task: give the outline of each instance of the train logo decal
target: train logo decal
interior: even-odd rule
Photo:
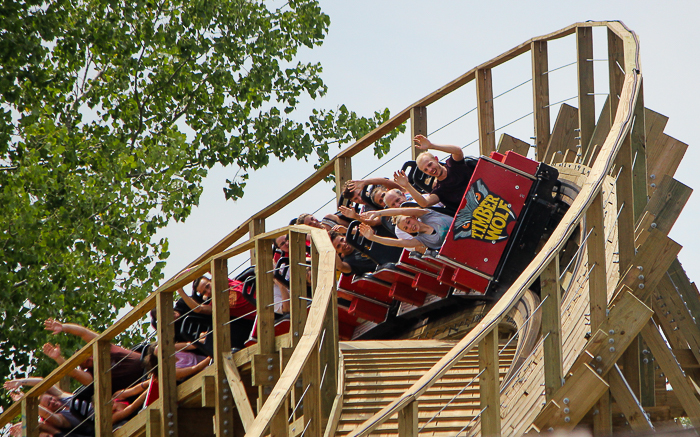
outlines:
[[[453,224],[453,236],[454,240],[469,238],[478,240],[496,242],[509,238],[506,230],[509,223],[517,219],[508,202],[496,194],[491,192],[482,180],[478,179],[471,186],[465,195],[466,201],[465,207],[458,211]]]

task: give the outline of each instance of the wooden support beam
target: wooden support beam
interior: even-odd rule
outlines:
[[[643,82],[634,109],[633,123],[630,135],[631,139],[632,167],[632,188],[634,204],[633,213],[635,221],[639,219],[648,201],[647,186],[646,134],[645,125],[645,114],[643,90]]]
[[[255,218],[250,220],[249,225],[249,238],[252,238],[258,235],[265,233],[265,219],[259,218]],[[250,259],[251,264],[255,264],[256,260],[255,249],[250,249]]]
[[[504,154],[508,151],[513,151],[523,156],[527,156],[530,148],[530,144],[526,142],[519,139],[513,137],[507,134],[503,133],[500,137],[497,147],[497,152]]]
[[[483,372],[479,378],[480,398],[480,407],[483,412],[481,415],[481,435],[485,437],[499,437],[501,433],[500,400],[499,383],[498,337],[498,329],[492,329],[479,344],[479,371]]]
[[[225,353],[230,353],[231,347],[230,329],[226,323],[230,320],[229,313],[229,292],[227,259],[216,259],[211,262],[212,284],[212,309],[214,373],[216,384],[215,412],[214,427],[217,435],[222,436],[226,434],[233,435],[233,401],[226,378],[223,358]]]
[[[289,237],[290,293],[290,320],[291,346],[294,348],[299,341],[305,325],[307,317],[307,308],[309,304],[307,300],[307,287],[306,234],[298,232],[290,231]]]
[[[649,142],[647,153],[649,162],[648,165],[648,174],[649,192],[653,193],[659,183],[665,175],[672,176],[674,175],[688,147],[688,145],[665,134],[662,134],[658,141],[652,146]]]
[[[680,294],[683,300],[694,319],[696,324],[700,324],[700,301],[697,296],[700,295],[697,288],[694,283],[691,283],[680,262],[676,259],[671,264],[667,272],[667,274],[673,285]]]
[[[580,27],[576,30],[577,48],[577,67],[578,89],[578,109],[579,133],[581,149],[580,152],[582,157],[585,156],[595,129],[595,108],[594,83],[593,52],[593,40],[592,36],[593,32],[592,28]]]
[[[99,340],[93,345],[93,357],[94,363],[93,367],[94,381],[95,433],[96,437],[107,437],[112,435],[112,399],[111,368],[111,358],[110,351],[111,345],[109,341]]]
[[[660,184],[654,192],[646,206],[643,214],[650,214],[653,218],[643,222],[639,220],[635,232],[635,246],[643,244],[649,229],[656,229],[667,235],[673,226],[692,193],[692,189],[669,176],[664,176]]]
[[[607,299],[608,291],[606,265],[606,259],[604,217],[603,192],[601,191],[596,196],[586,213],[586,226],[588,263],[590,270],[588,283],[589,289],[590,314],[591,332],[596,332],[607,317],[608,300]],[[593,415],[593,432],[595,437],[604,437],[612,435],[612,403],[609,392],[605,392],[593,409],[598,413]]]
[[[624,68],[625,62],[624,43],[622,39],[617,35],[612,30],[608,29],[608,62],[609,84],[610,94],[609,119],[611,123],[615,118],[615,116],[622,91],[625,75]]]
[[[352,180],[352,170],[351,157],[338,157],[335,161],[334,170],[336,185],[335,189],[336,191],[336,203],[338,203],[343,192],[344,188],[346,182]]]
[[[38,437],[40,433],[39,426],[39,397],[33,397],[25,396],[21,401],[22,437]]]
[[[658,364],[673,388],[674,393],[680,400],[694,427],[700,427],[700,403],[695,395],[695,391],[667,345],[653,321],[649,321],[642,330],[642,334],[652,353]]]
[[[563,161],[564,153],[568,150],[577,151],[578,140],[575,138],[578,136],[575,130],[578,125],[578,109],[564,103],[560,107],[546,150],[544,161],[548,162],[553,159],[554,155],[559,155]]]
[[[244,385],[238,370],[233,361],[232,354],[229,352],[224,354],[223,359],[224,371],[237,409],[243,426],[247,430],[255,418],[253,410]]]
[[[609,114],[610,99],[608,95],[606,99],[594,129],[593,134],[589,142],[582,160],[583,163],[590,166],[594,162],[598,152],[602,146],[611,128],[611,124]]]
[[[615,161],[615,166],[619,173],[616,189],[618,211],[617,216],[618,247],[620,276],[630,267],[635,255],[634,244],[634,198],[632,176],[631,135],[628,134],[624,140]],[[641,388],[638,343],[633,342],[622,358],[625,377],[633,391],[638,398],[641,394]],[[612,100],[617,101],[613,96]]]
[[[548,61],[547,41],[536,41],[531,44],[532,66],[533,90],[533,109],[536,155],[536,160],[543,160],[550,137],[550,120],[549,99]]]
[[[321,424],[322,419],[321,394],[320,386],[321,372],[320,358],[318,348],[314,347],[304,368],[302,378],[306,393],[303,404],[303,409],[305,425],[308,437],[320,437],[323,431]]]
[[[680,334],[697,361],[700,362],[700,328],[696,323],[682,299],[679,293],[668,275],[664,275],[655,289],[656,297],[655,304],[659,302],[659,307],[657,313],[660,319],[668,320],[670,326],[664,329],[667,338],[674,337],[674,334]]]
[[[321,387],[322,429],[325,429],[333,406],[333,402],[337,391],[338,378],[337,371],[339,359],[339,338],[337,294],[334,283],[333,287],[334,291],[327,310],[322,335],[323,343],[320,347],[319,355],[322,366],[323,384]]]
[[[544,349],[545,393],[547,400],[551,400],[553,395],[562,385],[563,374],[561,328],[561,287],[559,279],[559,260],[556,256],[540,277],[541,295],[544,301],[542,305],[542,335],[545,336]]]
[[[641,338],[640,345],[641,353],[640,374],[642,383],[640,403],[645,408],[656,406],[656,365],[650,352],[647,344]],[[653,299],[650,299],[653,303]]]
[[[418,403],[415,399],[398,412],[398,433],[399,437],[418,437]]]
[[[646,416],[643,408],[627,383],[622,373],[616,364],[608,374],[608,382],[610,386],[610,390],[618,405],[619,406],[633,431],[637,432],[650,431],[654,429],[654,427]]]
[[[589,278],[590,310],[591,329],[594,333],[606,317],[606,310],[608,306],[607,296],[608,292],[606,265],[605,239],[603,193],[601,190],[596,196],[586,213],[586,235],[588,235],[587,244],[588,266],[595,266],[590,272]]]
[[[160,429],[170,437],[178,437],[177,379],[175,372],[176,359],[174,342],[175,338],[173,306],[173,292],[159,292],[157,298],[156,310],[158,322],[157,326],[158,342],[158,384],[160,408]]]
[[[566,382],[557,392],[552,400],[547,403],[533,423],[537,432],[551,431],[555,429],[560,432],[572,430],[586,414],[594,403],[608,390],[608,384],[587,364],[580,367],[568,378]],[[587,388],[582,391],[582,387]]]
[[[163,437],[161,430],[160,412],[155,408],[148,408],[146,411],[146,421],[145,425],[146,437]]]
[[[419,154],[423,151],[416,148],[413,139],[416,135],[428,136],[427,121],[427,106],[417,106],[410,109],[411,130],[410,134],[411,150],[411,159],[415,160],[418,154]]]
[[[652,229],[645,241],[638,249],[634,262],[622,276],[616,287],[616,296],[626,287],[632,289],[637,297],[645,301],[651,294],[660,280],[666,273],[681,248],[679,244],[669,238],[660,231]],[[613,303],[617,297],[613,297]]]
[[[274,240],[262,239],[258,239],[255,245],[257,258],[256,261],[256,292],[257,314],[257,340],[260,354],[269,355],[275,353],[274,330],[274,289],[273,262],[273,246]]]
[[[477,99],[478,121],[479,145],[480,155],[488,157],[491,152],[496,150],[495,141],[495,133],[493,95],[491,69],[478,69],[476,72],[476,87]]]

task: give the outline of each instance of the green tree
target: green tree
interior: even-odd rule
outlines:
[[[290,1],[277,9],[260,0],[48,0],[27,0],[0,4],[0,90],[3,100],[0,112],[0,230],[0,374],[9,375],[36,365],[43,374],[49,366],[31,355],[47,339],[40,322],[51,316],[102,330],[119,309],[142,300],[158,281],[169,249],[165,240],[153,241],[154,233],[171,219],[184,220],[200,197],[202,180],[214,164],[239,165],[244,175],[223,187],[226,198],[242,197],[246,171],[267,165],[270,157],[327,160],[330,148],[358,138],[388,118],[387,109],[364,119],[342,105],[334,110],[317,110],[305,121],[296,121],[294,117],[299,100],[325,95],[320,64],[300,62],[297,58],[299,48],[320,46],[331,21],[313,0]],[[397,131],[379,141],[375,151],[381,155]],[[64,339],[64,351],[74,350],[77,345]]]

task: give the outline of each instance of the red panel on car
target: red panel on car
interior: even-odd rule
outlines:
[[[527,178],[481,158],[477,165],[470,183],[441,250],[440,255],[488,275],[493,275],[529,194],[533,181]]]

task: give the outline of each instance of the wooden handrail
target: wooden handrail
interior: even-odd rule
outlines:
[[[634,108],[641,89],[641,74],[639,66],[639,45],[635,34],[627,30],[627,41],[634,44],[634,48],[625,48],[634,57],[630,62],[636,67],[626,72],[624,85],[614,123],[581,190],[565,215],[540,252],[478,325],[471,331],[449,352],[422,377],[399,397],[351,432],[347,437],[358,437],[368,435],[392,416],[417,399],[455,365],[461,358],[486,337],[512,308],[563,247],[569,237],[578,226],[585,212],[601,189],[606,175],[609,173],[615,158],[631,128]]]
[[[318,275],[318,280],[313,299],[302,336],[279,379],[261,410],[256,417],[251,428],[247,431],[246,436],[250,437],[263,436],[271,420],[279,411],[294,385],[301,375],[302,371],[315,347],[317,347],[320,340],[329,305],[335,297],[335,251],[324,230],[313,229],[311,233],[312,240],[319,252]],[[300,227],[292,227],[291,229],[303,229]]]

